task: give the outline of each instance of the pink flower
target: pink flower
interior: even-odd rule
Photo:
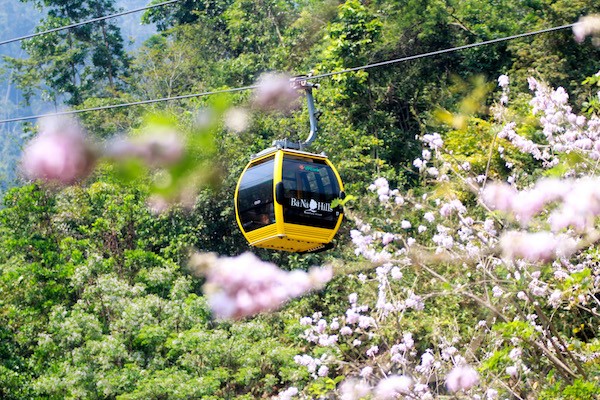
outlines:
[[[506,367],[506,372],[509,376],[513,377],[513,378],[517,376],[518,372],[517,367],[513,365],[514,366],[510,366]]]
[[[340,329],[340,334],[346,336],[351,335],[353,332],[351,328],[347,326],[345,326]]]
[[[241,318],[259,313],[276,309],[283,305],[287,300],[304,294],[313,289],[321,288],[333,275],[329,268],[325,267],[323,272],[317,268],[313,268],[308,272],[297,270],[288,272],[280,269],[272,263],[265,262],[259,259],[251,253],[245,253],[239,256],[218,258],[210,255],[195,255],[191,261],[191,268],[197,269],[206,276],[204,290],[211,308],[218,318]]]
[[[582,42],[587,36],[596,34],[600,34],[600,15],[591,15],[589,16],[585,16],[580,18],[577,24],[573,26],[573,31],[575,38],[577,42]]]
[[[479,382],[479,376],[476,370],[469,366],[460,366],[454,368],[448,375],[446,379],[446,385],[448,390],[453,393],[460,390],[465,391],[478,384]]]
[[[380,381],[375,389],[375,398],[379,400],[388,400],[397,399],[399,395],[403,395],[410,394],[413,383],[413,381],[410,377],[403,375],[392,375]]]
[[[253,103],[256,107],[262,110],[269,111],[279,110],[282,111],[289,111],[294,108],[296,101],[299,97],[299,92],[291,86],[290,77],[284,74],[272,73],[265,73],[259,77],[257,83],[258,87],[255,89]]]
[[[279,394],[276,399],[279,400],[290,400],[295,396],[297,395],[299,391],[296,387],[291,387],[287,389],[279,393]]]
[[[374,357],[379,351],[379,350],[378,346],[372,346],[366,351],[366,355],[370,357]]]
[[[521,258],[531,262],[546,262],[559,257],[569,257],[577,248],[577,243],[574,239],[564,235],[555,235],[549,232],[539,232],[531,233],[511,231],[507,231],[502,236],[500,240],[500,246],[502,249],[504,256],[510,259]]]
[[[358,297],[357,293],[352,293],[348,296],[348,300],[350,304],[356,304]]]
[[[537,89],[538,87],[538,83],[536,79],[532,77],[528,77],[527,79],[529,87],[530,90],[533,91]]]
[[[371,388],[368,383],[362,380],[350,379],[346,379],[340,386],[340,400],[357,400],[361,399],[365,397],[371,392]]]
[[[433,213],[432,212],[428,212],[424,214],[424,219],[431,223],[435,220],[435,217]]]
[[[390,243],[394,240],[395,236],[394,234],[386,232],[383,236],[382,239],[382,244],[385,245],[389,244]]]
[[[44,181],[66,185],[72,184],[87,177],[95,166],[96,158],[91,145],[85,135],[83,130],[74,119],[59,117],[49,117],[41,120],[39,126],[39,134],[26,145],[21,161],[21,167],[27,178],[34,180],[39,179]]]
[[[504,211],[511,211],[514,199],[518,193],[512,186],[502,183],[492,183],[485,188],[482,194],[482,199],[485,204],[492,209]]]
[[[110,143],[106,151],[106,155],[111,158],[117,160],[123,160],[129,158],[138,158],[144,161],[148,165],[152,167],[160,167],[169,166],[175,164],[181,160],[184,154],[184,143],[179,133],[162,127],[151,127],[147,133],[141,136],[132,139],[126,138],[117,139]]]
[[[329,372],[329,368],[327,366],[321,365],[317,373],[319,375],[317,376],[323,377],[327,376]]]

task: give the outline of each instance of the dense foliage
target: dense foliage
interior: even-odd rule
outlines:
[[[598,184],[594,178],[600,153],[598,51],[589,38],[577,44],[570,29],[379,68],[321,78],[314,97],[321,112],[319,137],[312,150],[326,152],[342,174],[347,191],[357,199],[345,205],[347,218],[332,251],[303,255],[251,250],[286,270],[329,264],[336,275],[322,290],[291,301],[279,311],[231,321],[215,319],[205,294],[205,271],[187,260],[194,251],[232,257],[249,250],[236,226],[232,197],[236,180],[249,157],[279,138],[304,139],[309,129],[305,109],[264,112],[250,92],[81,114],[81,122],[98,144],[84,171],[71,170],[69,177],[54,175],[63,185],[24,181],[5,195],[0,213],[0,398],[38,399],[341,398],[532,398],[592,399],[600,395],[599,276],[597,248]],[[10,60],[22,88],[82,108],[250,85],[268,71],[314,75],[573,22],[600,9],[594,1],[466,1],[188,0],[148,12],[144,17],[161,30],[133,54],[125,54],[119,29],[108,22],[24,42],[29,58]],[[45,1],[33,1],[48,12],[39,29],[115,11],[114,1]],[[32,174],[52,168],[34,162],[31,150],[24,159],[24,172]],[[124,143],[139,153],[137,158],[121,159]],[[171,138],[182,138],[187,147],[181,150]],[[65,125],[52,125],[60,134]]]

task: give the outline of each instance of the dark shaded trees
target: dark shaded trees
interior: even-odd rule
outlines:
[[[29,56],[25,59],[7,58],[8,63],[18,72],[15,80],[26,96],[30,97],[39,90],[46,100],[58,105],[63,101],[73,106],[81,104],[86,98],[93,96],[103,97],[112,96],[125,87],[124,80],[128,73],[129,59],[125,52],[119,28],[108,19],[95,23],[81,26],[30,39],[22,43]],[[47,15],[37,27],[38,32],[116,13],[113,0],[70,1],[68,0],[44,1],[31,0],[38,7],[47,11]]]

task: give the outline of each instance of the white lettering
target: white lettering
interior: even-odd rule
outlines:
[[[312,199],[310,201],[303,199],[290,198],[290,206],[295,207],[307,209],[308,212],[314,212],[318,211],[333,212],[330,203],[322,202],[318,202]]]

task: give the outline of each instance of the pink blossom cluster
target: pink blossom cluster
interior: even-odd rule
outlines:
[[[275,400],[290,400],[294,398],[299,392],[297,388],[292,386],[280,392],[274,399]]]
[[[457,366],[450,372],[446,378],[446,386],[450,392],[466,391],[470,389],[479,383],[479,375],[476,370],[469,366]]]
[[[442,148],[443,146],[443,139],[442,139],[440,134],[436,132],[437,133],[427,134],[423,135],[422,139],[423,143],[433,150],[438,150]]]
[[[423,210],[421,223],[414,227],[409,220],[398,220],[401,229],[406,230],[406,234],[376,231],[370,224],[365,223],[358,218],[354,218],[357,229],[351,230],[351,236],[355,249],[355,253],[375,263],[385,265],[395,261],[407,260],[406,256],[419,237],[434,228],[433,242],[436,246],[436,253],[441,253],[449,251],[465,251],[471,256],[475,256],[480,250],[482,241],[487,245],[491,245],[495,239],[496,233],[491,219],[483,224],[484,229],[479,230],[475,219],[467,215],[467,209],[463,203],[457,199],[450,200],[443,202],[439,198],[430,203],[425,193],[420,201],[414,199],[410,199],[413,211]],[[459,225],[458,229],[436,222],[448,220],[450,218],[457,218]],[[403,211],[398,209],[389,209],[394,217]],[[434,207],[436,211],[424,211],[430,209]],[[375,182],[369,187],[376,188]],[[379,301],[378,304],[383,305],[385,301]]]
[[[413,390],[414,382],[409,376],[403,375],[396,375],[392,374],[382,379],[373,387],[365,380],[351,378],[344,381],[340,386],[340,399],[345,400],[358,400],[369,397],[378,400],[389,400],[401,398],[401,396],[411,395]]]
[[[321,313],[316,313],[311,317],[304,317],[300,320],[300,324],[306,327],[302,336],[306,340],[311,343],[314,343],[322,347],[334,347],[341,342],[348,342],[353,347],[361,347],[362,341],[355,338],[364,335],[370,336],[370,331],[377,328],[377,322],[372,316],[364,314],[369,311],[368,305],[357,305],[358,299],[356,293],[352,293],[348,299],[350,306],[346,311],[344,316],[335,317],[329,322],[323,318]],[[371,353],[375,354],[376,350],[371,350]]]
[[[211,255],[204,255],[196,254],[190,261],[190,267],[205,276],[204,292],[215,315],[219,318],[242,318],[263,312],[275,310],[283,305],[288,300],[324,286],[332,277],[332,271],[331,267],[311,268],[308,272],[297,270],[288,272],[280,269],[272,263],[264,262],[250,252],[234,257],[225,257],[217,258]]]
[[[148,166],[155,168],[167,167],[178,163],[182,158],[185,152],[185,142],[180,133],[172,129],[159,126],[148,127],[142,135],[131,138],[121,138],[115,139],[107,145],[105,152],[107,157],[119,161],[131,158],[138,158],[145,162]]]
[[[257,81],[252,102],[256,108],[266,111],[289,111],[298,105],[297,99],[300,97],[300,93],[294,87],[291,80],[291,77],[285,74],[275,73],[265,73],[260,76]]]
[[[489,184],[482,192],[481,196],[484,203],[494,210],[499,210],[514,215],[521,224],[526,226],[533,217],[541,213],[551,204],[555,205],[554,209],[548,214],[547,221],[552,231],[557,232],[570,228],[582,233],[593,228],[595,218],[600,214],[600,182],[597,178],[585,177],[587,178],[560,180],[562,179],[543,179],[537,182],[531,189],[519,191],[510,185],[502,183]]]
[[[528,78],[530,88],[535,91],[535,95],[531,102],[534,114],[541,113],[540,120],[543,127],[543,132],[553,152],[562,152],[579,151],[584,153],[594,160],[600,159],[600,118],[593,116],[588,119],[584,116],[573,113],[572,108],[568,103],[568,93],[561,87],[553,90],[532,78]]]
[[[373,192],[376,192],[381,203],[385,204],[392,200],[392,202],[398,205],[404,204],[404,199],[400,193],[398,189],[390,190],[389,183],[386,178],[380,177],[375,180],[374,183],[369,186],[368,189]]]
[[[361,219],[353,216],[356,227],[351,233],[356,253],[373,262],[373,267],[353,277],[362,285],[361,300],[369,298],[369,303],[359,303],[355,292],[349,298],[350,306],[342,315],[305,317],[300,321],[306,328],[304,337],[317,354],[328,354],[328,372],[337,366],[349,376],[336,390],[339,399],[373,398],[408,398],[431,399],[440,394],[433,382],[445,383],[445,390],[457,397],[493,400],[510,396],[513,385],[521,385],[531,377],[530,369],[522,355],[542,348],[562,358],[568,350],[579,360],[590,359],[590,354],[578,349],[571,349],[552,333],[536,307],[549,308],[558,313],[578,305],[595,317],[599,314],[600,305],[594,295],[600,286],[600,269],[595,251],[580,253],[580,238],[593,233],[600,206],[599,182],[592,178],[564,179],[542,179],[526,190],[517,190],[518,169],[514,170],[510,184],[488,183],[488,176],[471,179],[469,168],[444,165],[454,160],[445,154],[441,137],[433,134],[423,138],[424,149],[414,165],[440,182],[446,173],[457,171],[460,179],[472,188],[482,185],[480,207],[468,208],[451,194],[432,191],[418,196],[404,193],[403,200],[412,207],[390,207],[389,196],[389,185],[385,179],[376,180],[369,188],[378,202],[366,202],[377,212],[375,217]],[[473,329],[487,347],[482,359],[497,356],[500,347],[504,356],[499,376],[479,375],[474,357],[462,336],[444,338],[448,331],[436,332],[438,342],[428,344],[426,351],[420,350],[425,342],[411,333],[393,331],[405,321],[429,311],[430,297],[449,294],[477,300],[477,304],[489,307],[493,316],[476,324]],[[576,150],[592,158],[593,148],[586,152],[584,142],[567,147],[569,131],[577,132],[575,140],[594,137],[595,119],[576,116],[570,111],[566,91],[539,89],[537,81],[529,80],[537,94],[531,106],[536,108],[548,143],[540,145],[518,135],[516,124],[505,124],[500,136],[550,166],[557,152]],[[506,321],[522,324],[532,330],[538,349],[516,337],[506,338],[495,326],[500,320],[499,314]],[[488,213],[498,209],[513,216],[521,225],[523,231],[512,231],[499,213]],[[459,272],[447,277],[435,261],[455,262]],[[505,76],[499,78],[498,84],[508,96],[509,79]],[[441,291],[428,293],[422,287],[423,282]]]
[[[580,43],[584,41],[587,36],[592,36],[594,45],[600,46],[600,15],[596,14],[581,17],[577,23],[573,27],[573,31],[576,41]]]
[[[392,253],[386,249],[385,245],[381,248],[377,248],[378,244],[383,243],[384,237],[387,245],[392,241],[389,239],[395,239],[397,235],[385,235],[385,233],[375,231],[373,232],[370,225],[366,224],[362,224],[357,220],[358,229],[353,229],[350,233],[352,241],[355,246],[355,252],[357,255],[361,255],[373,262],[377,263],[388,262],[392,257]]]
[[[500,131],[497,136],[501,139],[506,139],[511,142],[514,146],[522,152],[527,154],[531,154],[536,160],[545,160],[548,166],[556,162],[551,156],[547,149],[546,149],[529,139],[523,137],[516,132],[516,122],[508,122]]]
[[[405,374],[391,374],[382,378],[372,387],[367,379],[350,378],[346,379],[340,386],[339,390],[341,399],[350,400],[357,400],[371,396],[375,399],[380,400],[391,400],[405,397],[407,398],[430,399],[434,398],[427,384],[421,383],[413,377]],[[453,368],[446,376],[446,386],[449,392],[453,393],[460,392],[466,392],[479,384],[479,375],[476,370],[467,365],[461,365]],[[487,398],[491,399],[495,398],[493,392],[487,391]],[[478,394],[477,398],[482,398]]]
[[[447,340],[440,346],[439,353],[429,350],[419,356],[415,348],[415,340],[411,332],[404,332],[396,343],[381,347],[377,334],[380,325],[390,318],[394,319],[410,307],[422,310],[422,301],[412,293],[406,301],[407,308],[395,307],[391,312],[384,312],[386,307],[360,305],[357,293],[353,293],[348,296],[349,307],[343,316],[335,316],[325,320],[321,312],[300,319],[300,324],[306,328],[302,337],[320,349],[321,357],[314,357],[308,354],[297,355],[294,359],[299,365],[304,365],[315,380],[336,365],[345,352],[344,348],[362,349],[365,359],[373,360],[357,369],[356,375],[348,377],[338,388],[339,398],[346,399],[359,399],[369,396],[374,399],[394,399],[404,395],[408,398],[434,399],[429,382],[436,380],[439,375],[447,373],[447,386],[450,391],[468,391],[480,382],[478,374],[470,367],[459,368],[448,373],[455,365],[465,365],[465,360],[453,344],[457,339]],[[389,277],[399,273],[399,268],[389,265],[384,265],[375,269],[380,290],[383,282],[388,282]],[[384,365],[394,370],[405,371],[403,374],[385,373],[382,377],[376,366],[381,370]],[[394,287],[385,286],[385,292],[394,293]],[[366,281],[359,276],[360,281]],[[379,297],[377,303],[382,301]]]
[[[554,90],[532,78],[528,78],[529,88],[536,93],[530,103],[534,114],[540,115],[539,120],[543,128],[542,132],[547,143],[537,143],[518,134],[516,123],[508,121],[499,132],[498,137],[509,141],[523,153],[530,154],[537,160],[543,161],[543,165],[547,168],[555,166],[559,161],[556,154],[576,151],[587,155],[594,160],[600,159],[600,118],[593,116],[588,119],[584,116],[575,114],[568,102],[569,96],[562,86]],[[501,103],[508,101],[505,86]],[[503,114],[502,108],[496,115],[496,119],[501,119]]]
[[[47,117],[39,121],[39,134],[28,142],[24,150],[21,161],[21,168],[26,177],[33,180],[41,180],[62,185],[69,185],[86,178],[93,170],[98,156],[93,145],[83,129],[77,121],[71,118],[63,117]]]
[[[103,149],[92,143],[81,126],[75,119],[66,117],[48,117],[40,120],[38,128],[39,132],[25,147],[21,161],[21,167],[26,177],[33,180],[39,180],[62,185],[70,185],[85,179],[95,168],[97,160],[102,157],[115,161],[121,161],[132,158],[138,158],[142,160],[148,165],[155,168],[170,166],[179,162],[184,154],[185,144],[180,134],[174,130],[158,127],[149,127],[144,134],[134,138],[121,138],[113,140]]]
[[[402,337],[399,343],[393,345],[390,349],[390,361],[396,364],[401,367],[405,368],[409,366],[410,360],[414,359],[417,353],[415,349],[415,342],[413,338],[413,334],[410,332],[405,332]]]
[[[314,358],[306,354],[301,355],[296,355],[293,360],[298,364],[306,367],[308,371],[314,378],[327,376],[329,372],[329,368],[326,364],[330,357],[328,354],[324,354],[319,358]]]

